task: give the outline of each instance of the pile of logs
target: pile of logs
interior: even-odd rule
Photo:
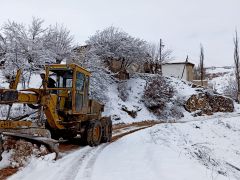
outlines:
[[[201,92],[201,93],[193,95],[186,101],[185,105],[185,109],[190,112],[195,112],[195,115],[201,115],[205,114],[207,115],[211,115],[216,112],[232,112],[234,111],[234,107],[233,100],[227,97],[219,95],[207,93],[208,92]]]

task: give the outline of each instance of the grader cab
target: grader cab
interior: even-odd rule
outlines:
[[[18,71],[16,78],[10,85],[10,89],[0,89],[0,105],[7,105],[9,106],[6,118],[1,120],[0,121],[0,156],[3,149],[2,149],[5,137],[13,137],[17,139],[24,139],[36,143],[45,145],[50,150],[48,151],[58,153],[58,149],[57,146],[59,138],[67,139],[71,139],[76,137],[80,137],[79,141],[84,144],[94,146],[110,141],[112,134],[112,123],[110,117],[102,117],[102,113],[104,110],[104,106],[98,102],[89,98],[89,90],[90,72],[83,68],[75,64],[58,64],[54,65],[46,65],[41,88],[37,89],[31,88],[29,89],[17,90],[17,85],[20,78],[20,71]],[[23,114],[17,117],[12,117],[11,113],[11,109],[14,104],[24,104],[33,109],[35,111],[28,114]],[[25,119],[34,113],[36,113],[35,119]]]

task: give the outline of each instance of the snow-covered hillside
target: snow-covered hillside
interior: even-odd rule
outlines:
[[[114,121],[114,123],[124,123],[137,122],[147,120],[157,120],[157,118],[153,114],[149,112],[142,101],[143,92],[146,85],[146,80],[139,78],[133,78],[126,82],[126,89],[128,96],[127,100],[124,102],[119,96],[118,87],[117,89],[117,84],[114,84],[109,87],[108,92],[109,101],[106,103],[105,110],[104,114],[109,116],[109,115],[113,117]],[[137,114],[136,118],[134,118],[128,115],[129,114],[121,109],[125,107],[130,111],[135,110],[133,111],[138,111]]]
[[[159,120],[159,117],[157,117],[152,113],[148,110],[143,101],[143,97],[146,86],[152,78],[156,77],[158,76],[146,74],[139,74],[130,78],[130,80],[125,81],[125,86],[124,90],[123,90],[127,97],[125,101],[121,99],[119,90],[118,89],[118,83],[113,83],[108,86],[108,91],[107,96],[109,100],[106,102],[104,115],[111,116],[114,123],[118,124],[119,123],[125,123],[138,122],[148,120]],[[179,107],[183,113],[187,113],[183,107],[183,103],[192,95],[197,93],[196,89],[192,88],[189,84],[189,82],[185,82],[180,80],[173,77],[167,77],[168,82],[170,83],[174,90],[174,95],[172,99],[174,101],[179,101]],[[129,114],[121,109],[126,108],[130,111],[136,111],[137,115],[135,118],[128,115]],[[171,107],[171,102],[167,105]],[[170,120],[173,117],[169,117]]]

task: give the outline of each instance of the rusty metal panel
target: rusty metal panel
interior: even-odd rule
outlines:
[[[12,129],[16,128],[29,127],[33,124],[32,123],[31,121],[20,121],[4,120],[0,120],[0,129],[9,129],[13,128]]]

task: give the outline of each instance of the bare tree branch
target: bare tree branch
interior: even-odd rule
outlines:
[[[236,98],[239,104],[240,85],[240,77],[239,75],[240,71],[239,56],[239,49],[238,36],[237,31],[236,29],[234,40],[234,59],[235,69],[235,73],[237,85],[237,98]]]
[[[202,87],[203,85],[203,81],[205,77],[203,76],[205,76],[204,63],[204,49],[201,43],[200,46],[200,60],[199,64],[200,70],[200,77]]]

